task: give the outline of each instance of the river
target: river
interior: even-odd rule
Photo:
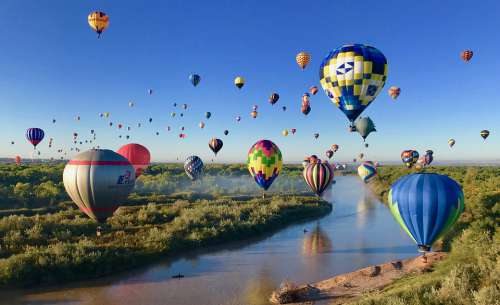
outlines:
[[[416,247],[393,219],[388,209],[376,199],[356,176],[336,177],[337,182],[326,197],[334,206],[332,213],[321,218],[293,225],[265,237],[195,252],[169,261],[155,263],[144,268],[101,279],[47,288],[7,291],[0,292],[0,304],[19,305],[153,305],[234,305],[238,304],[251,305],[269,304],[268,299],[272,291],[285,279],[298,283],[313,282],[371,265],[394,259],[406,258],[417,255]],[[186,277],[179,279],[171,277],[180,273]]]

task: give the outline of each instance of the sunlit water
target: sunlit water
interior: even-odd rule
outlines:
[[[398,258],[406,258],[417,254],[416,248],[393,219],[388,209],[372,196],[357,177],[338,177],[332,192],[326,196],[334,205],[334,212],[322,218],[294,225],[260,239],[236,243],[195,253],[167,262],[158,262],[148,267],[111,277],[63,286],[31,290],[0,292],[0,304],[24,304],[43,305],[47,304],[102,305],[166,305],[213,305],[244,304],[248,305],[269,304],[268,299],[272,291],[285,279],[299,283],[313,282],[370,265]],[[180,273],[186,276],[181,279],[175,279],[171,276]]]

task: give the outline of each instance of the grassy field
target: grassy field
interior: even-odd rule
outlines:
[[[429,167],[427,171],[445,174],[459,182],[463,188],[465,199],[465,211],[459,221],[448,235],[444,237],[442,246],[444,250],[450,251],[449,258],[435,266],[431,272],[406,277],[396,282],[382,291],[369,294],[360,300],[351,304],[360,305],[436,305],[446,304],[467,305],[471,304],[482,305],[493,305],[500,304],[500,263],[498,259],[500,254],[499,218],[500,212],[500,167]],[[384,167],[379,170],[379,175],[372,185],[375,192],[386,199],[389,186],[399,177],[410,172],[402,167]]]
[[[0,286],[28,286],[57,283],[98,277],[149,263],[154,259],[188,250],[261,235],[300,220],[323,215],[332,210],[330,205],[311,195],[301,177],[301,166],[287,166],[272,187],[265,201],[260,198],[260,192],[242,165],[216,165],[207,167],[207,174],[201,182],[192,183],[185,176],[181,165],[153,165],[137,182],[136,189],[104,226],[102,237],[96,237],[97,224],[79,211],[66,195],[61,181],[63,165],[13,166],[9,165],[0,166],[0,239]]]

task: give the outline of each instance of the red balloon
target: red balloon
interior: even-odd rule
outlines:
[[[151,157],[149,152],[147,148],[139,144],[132,143],[122,146],[117,152],[117,153],[128,159],[130,163],[131,163],[135,170],[136,177],[138,177],[142,174],[143,170],[149,166]]]

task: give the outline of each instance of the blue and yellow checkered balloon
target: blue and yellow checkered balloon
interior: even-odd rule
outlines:
[[[342,45],[329,53],[320,66],[320,82],[325,92],[332,101],[347,117],[352,124],[353,122],[376,97],[380,92],[385,84],[388,71],[387,61],[384,55],[377,49],[373,47],[360,44]]]

